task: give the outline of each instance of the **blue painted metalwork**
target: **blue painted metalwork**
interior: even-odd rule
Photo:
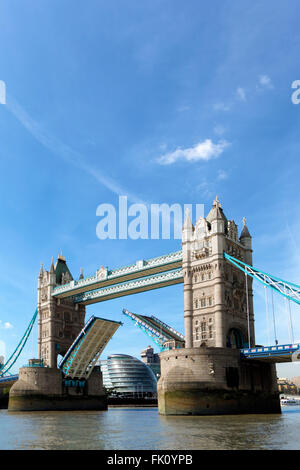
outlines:
[[[19,357],[29,337],[36,319],[38,312],[37,308],[25,332],[18,345],[12,354],[9,358],[4,365],[1,366],[0,371],[0,377],[2,377],[9,372],[9,371],[15,363]]]
[[[65,376],[72,380],[83,379],[87,378],[93,369],[97,358],[105,346],[107,342],[117,329],[123,323],[105,319],[98,317],[92,316],[85,325],[69,349],[64,357],[60,362],[58,366],[62,371]],[[91,335],[98,331],[100,325],[106,324],[105,329],[109,324],[109,335],[106,330],[106,339],[100,336],[101,342],[96,344],[96,350],[92,359],[88,358],[90,369],[86,376],[87,366],[84,361],[76,372],[77,373],[86,375],[72,376],[74,372],[72,369],[76,363],[75,359],[77,355],[82,353],[82,347],[88,346],[93,343],[93,338],[91,341]],[[84,367],[84,371],[80,371],[80,367]],[[78,365],[82,359],[80,356]],[[78,386],[73,384],[72,384],[72,386]]]
[[[143,319],[137,314],[130,312],[124,308],[123,310],[123,314],[124,314],[130,318],[135,324],[139,328],[159,347],[160,351],[164,351],[168,348],[164,347],[163,343],[170,339],[163,335],[157,330],[152,327]]]
[[[76,380],[64,379],[63,382],[64,386],[67,387],[75,387],[84,388],[86,384],[86,381],[84,380]]]
[[[148,317],[130,312],[124,308],[123,313],[131,319],[135,324],[137,326],[159,347],[160,351],[171,349],[168,345],[164,344],[171,341],[177,341],[184,342],[184,336],[179,333],[175,330],[159,320],[155,316]],[[156,326],[154,322],[158,323],[161,327]]]
[[[113,281],[109,284],[114,283],[114,280],[119,279],[115,282],[122,282],[121,279],[129,275],[137,274],[139,278],[143,277],[145,272],[158,268],[162,268],[158,272],[165,272],[174,268],[171,268],[182,261],[182,250],[146,260],[140,260],[135,264],[119,268],[112,270],[104,269],[93,276],[78,280],[73,280],[69,283],[62,286],[58,286],[54,287],[52,294],[54,296],[70,292],[70,295],[74,295],[76,290],[86,287],[85,291],[91,291],[96,289],[95,286],[103,281]]]
[[[255,279],[256,279],[264,285],[274,290],[283,296],[289,299],[298,304],[300,304],[300,286],[281,279],[269,274],[259,270],[235,258],[224,252],[224,258],[234,265],[239,269],[248,275]]]
[[[143,277],[134,280],[130,280],[123,283],[116,284],[109,287],[105,287],[75,295],[73,298],[75,303],[96,302],[101,301],[101,298],[105,298],[105,300],[126,295],[130,295],[132,290],[135,293],[167,286],[183,282],[183,275],[181,267],[167,272],[166,272]]]
[[[43,361],[43,359],[40,360],[35,362],[36,363],[23,365],[23,367],[29,368],[36,367],[43,367],[41,368],[45,367]]]
[[[66,376],[74,358],[79,350],[81,345],[85,339],[88,331],[90,329],[96,318],[95,316],[92,316],[85,325],[65,355],[60,362],[58,366]]]
[[[14,381],[18,380],[18,374],[14,374],[16,375],[12,375],[1,377],[0,378],[0,384],[3,383]]]
[[[275,358],[279,356],[290,356],[297,351],[300,351],[300,344],[298,343],[296,344],[291,344],[268,346],[267,347],[263,346],[257,346],[253,348],[245,348],[240,350],[242,357],[251,358]]]

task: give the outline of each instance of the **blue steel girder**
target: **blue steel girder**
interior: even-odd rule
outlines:
[[[123,309],[123,314],[124,314],[130,318],[135,324],[137,326],[149,337],[155,342],[162,352],[163,351],[169,348],[164,346],[164,343],[170,339],[151,326],[144,318],[140,318],[140,316],[129,311],[125,309]]]
[[[274,290],[283,296],[289,299],[298,304],[300,304],[300,286],[281,279],[269,274],[259,270],[241,261],[224,252],[224,258],[234,265],[239,269],[251,277],[256,279],[264,285]]]
[[[183,275],[181,267],[173,270],[129,281],[122,283],[116,284],[112,286],[86,292],[77,295],[73,297],[75,303],[89,304],[107,300],[119,297],[143,292],[181,283],[183,282]]]
[[[256,346],[252,348],[245,348],[240,350],[241,356],[243,358],[250,359],[265,360],[276,363],[284,362],[299,361],[300,359],[300,343],[294,343],[290,344],[267,346]]]
[[[71,378],[84,379],[88,379],[100,355],[110,339],[122,323],[93,316],[92,316],[81,331],[59,364],[59,367],[65,376]]]
[[[103,267],[93,276],[77,280],[73,280],[69,283],[65,284],[61,286],[57,286],[53,289],[52,296],[60,298],[64,297],[68,297],[95,290],[104,287],[106,287],[131,280],[138,279],[154,274],[163,273],[174,269],[181,268],[182,264],[182,250],[171,253],[147,260],[138,260],[135,264],[111,270]]]

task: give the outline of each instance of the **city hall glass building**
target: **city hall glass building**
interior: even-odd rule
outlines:
[[[157,390],[157,381],[155,376],[151,369],[141,361],[134,357],[123,354],[114,354],[107,357],[107,360],[101,360],[100,364],[103,377],[103,384],[106,389],[124,397],[151,397],[156,396]]]

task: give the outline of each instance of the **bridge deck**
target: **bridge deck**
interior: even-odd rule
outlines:
[[[123,309],[123,313],[136,323],[135,324],[155,342],[159,347],[161,351],[170,348],[165,344],[175,341],[176,344],[181,344],[183,348],[185,340],[184,336],[173,328],[168,325],[157,318],[153,316],[147,316],[134,313],[131,312],[126,309]]]
[[[268,346],[267,347],[261,346],[257,346],[253,348],[245,348],[240,350],[242,358],[251,359],[255,359],[267,362],[278,363],[298,361],[300,360],[300,344],[291,344]]]
[[[119,327],[121,323],[92,316],[86,324],[71,346],[62,360],[59,364],[59,367],[66,377],[81,379],[83,378],[87,379],[91,373],[101,353],[113,335]]]
[[[14,382],[18,380],[18,374],[14,375],[3,377],[0,378],[0,385],[1,387],[7,385],[5,384],[10,385],[12,381],[13,382]]]

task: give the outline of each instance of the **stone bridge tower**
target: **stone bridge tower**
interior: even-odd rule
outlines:
[[[233,220],[227,220],[217,197],[210,211],[206,218],[198,218],[194,228],[188,212],[184,223],[182,244],[183,256],[185,328],[186,348],[198,347],[202,344],[212,347],[225,347],[240,348],[248,346],[250,336],[250,344],[255,345],[254,328],[252,278],[247,277],[249,306],[247,310],[246,282],[245,275],[237,268],[224,259],[224,251],[252,266],[252,240],[244,218],[244,225],[239,238],[237,226]]]
[[[280,407],[275,364],[243,358],[240,351],[242,347],[255,346],[252,281],[250,277],[246,280],[245,274],[228,262],[224,257],[224,251],[252,266],[252,240],[244,219],[243,228],[239,237],[236,223],[226,218],[218,198],[216,198],[210,211],[206,218],[198,218],[194,227],[188,213],[184,223],[182,240],[184,292],[185,348],[168,350],[160,353],[161,367],[161,376],[158,383],[158,399],[159,413],[169,415],[189,415],[263,413],[280,413]]]
[[[58,258],[54,267],[53,260],[49,271],[44,270],[42,265],[38,279],[38,349],[39,359],[43,360],[44,364],[52,368],[57,368],[57,357],[59,354],[64,356],[76,337],[84,326],[85,314],[85,305],[75,304],[71,298],[57,299],[51,296],[52,291],[55,286],[65,284],[73,280],[65,259],[62,254]]]

